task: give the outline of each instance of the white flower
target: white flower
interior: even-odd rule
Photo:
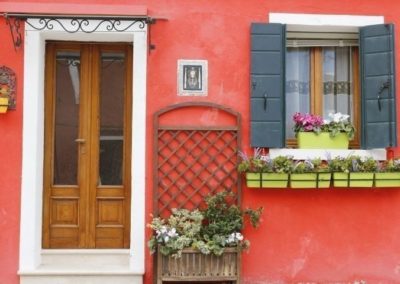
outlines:
[[[238,232],[238,234],[237,232],[235,236],[238,241],[242,241],[244,237],[243,236],[242,234]]]
[[[242,241],[244,239],[243,235],[239,232],[233,232],[235,233],[231,233],[228,237],[227,241],[226,241],[228,244],[235,243]]]
[[[346,122],[349,118],[350,116],[346,114],[342,114],[339,112],[334,114],[332,113],[330,113],[329,116],[333,122],[337,122],[335,123],[342,122]]]
[[[169,240],[169,236],[164,236],[164,241],[166,244]]]
[[[168,236],[172,238],[179,236],[178,235],[175,228],[173,228],[168,232]]]

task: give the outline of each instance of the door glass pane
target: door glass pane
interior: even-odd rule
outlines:
[[[295,137],[295,134],[293,130],[294,123],[292,118],[295,112],[310,113],[310,48],[287,48],[286,59],[286,110],[286,139]]]
[[[57,52],[56,57],[56,84],[55,107],[55,125],[54,158],[54,164],[53,183],[56,185],[77,185],[78,156],[78,145],[75,140],[78,138],[79,130],[78,126],[79,118],[80,64],[80,52]]]
[[[328,47],[323,49],[323,115],[324,119],[329,119],[329,114],[339,112],[350,115],[352,121],[353,119],[353,107],[352,76],[351,47]]]
[[[124,130],[124,105],[125,83],[125,54],[116,52],[101,52],[101,59],[100,106],[100,133],[99,142],[100,148],[99,181],[99,185],[122,185],[123,167]]]

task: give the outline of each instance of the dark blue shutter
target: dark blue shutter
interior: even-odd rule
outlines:
[[[251,97],[251,147],[284,147],[285,143],[285,92],[284,88],[285,84],[285,26],[281,24],[275,24],[253,23],[251,26],[251,76],[250,89]]]
[[[383,24],[381,25],[368,26],[360,28],[360,65],[361,81],[362,121],[361,142],[363,148],[379,148],[397,145],[396,125],[395,78],[394,39],[394,26],[391,24]]]

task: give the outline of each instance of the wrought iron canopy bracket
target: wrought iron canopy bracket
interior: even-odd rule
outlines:
[[[9,25],[15,51],[22,43],[22,38],[20,28],[21,21],[24,21],[32,28],[39,31],[44,30],[52,30],[56,28],[60,28],[69,33],[75,33],[80,32],[89,33],[93,33],[100,30],[103,32],[124,32],[135,26],[140,29],[144,29],[148,24],[149,32],[149,51],[156,47],[150,42],[150,25],[155,23],[156,19],[146,16],[114,16],[82,15],[49,15],[27,14],[20,14],[4,13],[3,15],[6,20],[7,25]],[[29,21],[32,19],[38,19],[35,21]],[[68,25],[65,24],[65,20],[68,21]]]

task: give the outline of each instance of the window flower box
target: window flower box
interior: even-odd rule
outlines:
[[[294,129],[297,139],[299,149],[347,149],[349,144],[349,140],[353,139],[355,130],[349,119],[349,115],[344,115],[340,113],[329,114],[330,120],[323,120],[321,116],[309,114],[294,113],[293,120],[295,122]]]
[[[375,173],[375,186],[378,187],[400,187],[400,172],[377,172],[379,173]]]
[[[290,187],[293,188],[329,188],[330,186],[331,177],[331,173],[299,173],[295,174],[295,173],[290,175]]]
[[[390,159],[392,160],[385,161],[384,163],[380,164],[379,170],[380,171],[375,173],[375,186],[378,187],[400,187],[400,159],[394,159],[396,160]]]
[[[246,178],[246,186],[250,188],[260,188],[261,186],[261,173],[247,173],[245,174]]]
[[[288,186],[289,174],[285,173],[262,173],[262,187],[265,188],[285,188]]]
[[[372,157],[364,159],[358,156],[351,156],[347,158],[343,158],[337,157],[331,160],[329,163],[330,170],[334,172],[333,176],[334,182],[334,187],[372,187],[374,180],[374,175],[378,167],[378,163]]]
[[[162,255],[158,249],[157,262],[157,283],[160,284],[164,281],[183,281],[187,282],[202,281],[239,281],[240,277],[240,267],[241,253],[235,248],[225,248],[223,255],[218,256],[211,254],[205,255],[196,250],[188,248],[183,249],[181,258],[175,258],[169,255]]]
[[[339,133],[333,137],[327,132],[322,132],[318,134],[313,132],[299,132],[297,135],[297,140],[298,148],[303,149],[348,149],[349,143],[349,139],[346,133]]]
[[[246,186],[249,188],[285,188],[288,186],[289,174],[281,173],[247,173],[245,174],[246,178]]]

